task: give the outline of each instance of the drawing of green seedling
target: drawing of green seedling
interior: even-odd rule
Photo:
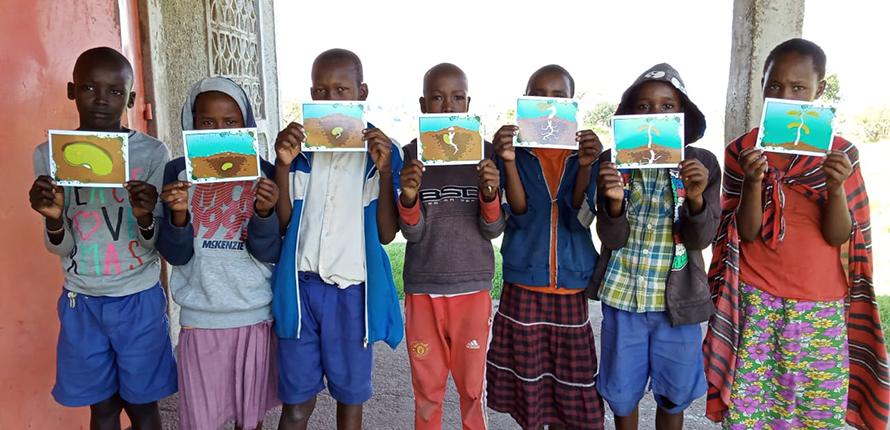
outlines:
[[[786,114],[793,117],[797,117],[798,121],[791,122],[787,126],[789,129],[797,127],[796,139],[793,146],[797,146],[801,138],[801,132],[808,135],[810,131],[809,127],[804,123],[806,116],[819,117],[819,113],[805,105],[802,105],[800,111],[796,110],[790,110]]]
[[[343,127],[341,127],[337,126],[339,127],[335,127],[331,130],[331,134],[335,136],[335,138],[339,139],[341,136],[344,130]]]

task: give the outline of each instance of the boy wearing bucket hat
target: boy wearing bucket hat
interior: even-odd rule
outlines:
[[[603,312],[601,362],[596,388],[614,411],[617,429],[638,428],[638,403],[645,393],[647,380],[657,402],[656,429],[681,429],[683,422],[683,411],[697,398],[705,394],[706,386],[703,369],[701,323],[707,321],[713,311],[701,250],[709,246],[717,230],[720,210],[719,199],[721,173],[716,157],[708,150],[686,146],[684,161],[674,168],[625,171],[610,162],[610,152],[603,152],[598,176],[597,231],[604,248],[589,287],[590,295],[601,299]],[[702,137],[705,127],[704,115],[689,98],[679,74],[669,64],[659,64],[644,72],[623,95],[615,115],[681,113],[685,115],[685,144],[689,145]]]

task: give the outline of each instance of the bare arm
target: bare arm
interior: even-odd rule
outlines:
[[[852,166],[846,154],[840,151],[831,151],[822,163],[822,167],[826,176],[827,201],[823,209],[821,228],[822,235],[826,242],[833,246],[838,246],[848,241],[852,230],[852,219],[847,204],[847,199],[843,184],[852,172]]]
[[[368,143],[368,149],[378,171],[380,179],[377,212],[377,223],[379,240],[383,244],[391,243],[399,229],[398,222],[398,212],[395,198],[394,177],[392,162],[392,140],[385,135],[382,131],[376,128],[363,130],[364,136]]]
[[[739,163],[745,175],[743,183],[738,207],[736,215],[740,239],[746,242],[752,242],[760,236],[763,222],[762,187],[762,181],[767,168],[767,162],[762,150],[754,148],[748,148],[739,153]]]
[[[576,133],[576,139],[579,143],[578,157],[579,167],[576,177],[575,186],[573,192],[572,207],[575,209],[580,209],[583,202],[590,183],[592,166],[599,156],[602,151],[602,145],[597,135],[592,130],[584,130]],[[593,206],[593,201],[589,203]]]
[[[286,232],[292,215],[292,202],[290,198],[290,167],[294,159],[300,154],[301,148],[301,142],[305,141],[305,130],[303,126],[297,123],[290,123],[286,128],[279,133],[275,143],[275,148],[277,156],[275,167],[275,182],[279,190],[277,201],[275,206],[279,219],[280,232],[283,236]]]
[[[494,137],[493,144],[497,153],[504,160],[504,172],[506,180],[506,188],[507,202],[510,208],[510,212],[516,215],[521,215],[526,213],[528,209],[525,192],[515,163],[515,150],[512,144],[513,137],[518,134],[518,126],[507,125],[501,127]]]

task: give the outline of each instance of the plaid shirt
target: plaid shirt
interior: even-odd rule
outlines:
[[[626,214],[629,223],[630,233],[626,245],[622,248],[613,252],[600,291],[599,296],[603,303],[614,308],[636,313],[665,311],[665,288],[667,277],[670,271],[673,258],[673,195],[669,169],[643,169],[633,172],[628,191]]]

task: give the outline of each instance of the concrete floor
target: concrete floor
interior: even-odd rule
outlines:
[[[409,430],[413,428],[413,394],[411,385],[407,350],[403,341],[395,351],[381,343],[375,344],[374,397],[365,404],[363,427],[367,429],[382,429]],[[335,402],[325,391],[319,396],[316,409],[311,419],[309,428],[315,430],[336,429]],[[702,396],[687,410],[685,430],[711,430],[721,428],[704,417],[705,402]],[[449,380],[449,388],[445,398],[443,430],[460,429],[460,424],[458,396],[453,384]],[[161,401],[161,409],[164,422],[164,430],[177,430],[178,399],[176,395]],[[640,429],[654,429],[655,403],[650,392],[646,394],[641,404]],[[489,427],[494,430],[507,430],[520,429],[509,415],[489,410]],[[590,312],[599,351],[599,328],[602,317],[599,302],[590,302]],[[268,413],[264,426],[266,430],[275,430],[281,413],[279,408]],[[606,429],[614,429],[614,424],[610,411],[606,414]],[[225,430],[234,429],[233,424],[229,423]]]

